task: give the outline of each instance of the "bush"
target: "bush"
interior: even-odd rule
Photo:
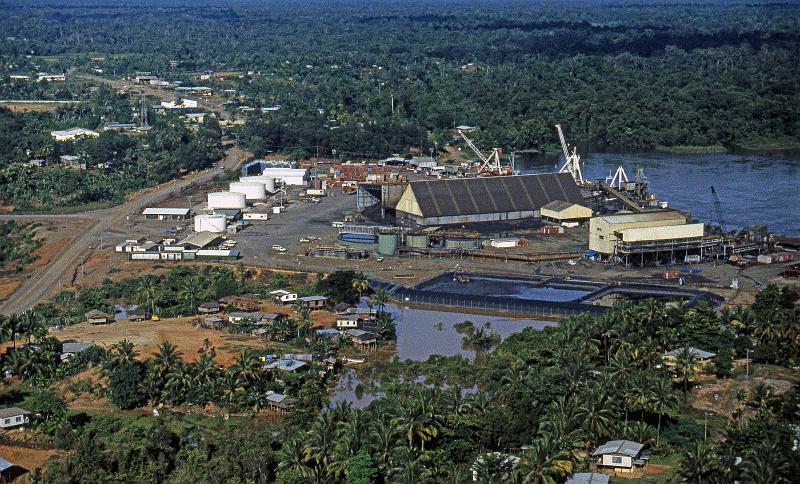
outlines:
[[[145,373],[145,367],[139,362],[121,364],[114,368],[109,378],[109,401],[116,407],[120,409],[132,409],[140,406],[145,402],[145,398],[140,389]]]
[[[675,423],[664,428],[661,434],[661,439],[662,445],[670,445],[676,447],[687,447],[694,442],[703,440],[704,434],[704,429],[702,425],[687,417],[679,417]]]

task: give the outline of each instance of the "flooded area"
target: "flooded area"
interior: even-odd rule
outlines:
[[[453,325],[467,321],[471,321],[477,326],[490,322],[492,331],[505,338],[528,327],[539,329],[558,324],[554,322],[529,319],[513,319],[501,317],[398,307],[394,305],[387,305],[386,309],[394,315],[397,332],[397,355],[402,360],[410,360],[423,361],[434,355],[450,356],[461,355],[471,360],[477,355],[474,350],[463,346],[463,335],[457,332]],[[335,406],[336,402],[348,401],[358,408],[364,407],[380,395],[361,393],[357,387],[360,382],[354,370],[350,369],[342,372],[331,399],[331,405]]]
[[[584,178],[603,179],[622,164],[630,180],[635,177],[637,167],[642,169],[650,184],[650,189],[673,207],[689,211],[698,219],[706,223],[717,224],[711,189],[713,185],[718,194],[727,228],[739,228],[765,224],[770,230],[789,236],[800,236],[800,195],[797,188],[800,184],[800,160],[794,157],[728,154],[684,155],[657,153],[633,154],[603,153],[587,153],[582,156]],[[553,157],[539,157],[523,160],[517,159],[516,169],[523,173],[538,173],[551,172],[557,160]]]

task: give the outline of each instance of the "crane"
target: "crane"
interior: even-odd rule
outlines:
[[[501,174],[502,170],[500,162],[500,148],[494,148],[491,154],[487,157],[476,147],[472,140],[465,135],[461,130],[457,131],[467,144],[475,153],[481,161],[482,163],[478,171],[481,172],[490,172],[498,174]]]
[[[555,126],[558,132],[565,158],[565,162],[560,169],[558,173],[563,173],[568,172],[572,175],[575,182],[581,185],[585,184],[580,167],[580,155],[577,154],[577,147],[573,146],[572,154],[569,151],[568,146],[560,124],[556,124]]]
[[[717,221],[719,225],[721,233],[725,234],[724,233],[724,224],[721,205],[718,195],[713,185],[712,184],[711,190],[715,212],[716,214]]]
[[[622,184],[629,182],[627,175],[622,165],[619,165],[616,171],[612,177],[611,173],[606,179],[606,181],[610,186],[619,190],[622,189]]]

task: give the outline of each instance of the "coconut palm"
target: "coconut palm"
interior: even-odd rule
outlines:
[[[181,296],[188,305],[189,310],[194,314],[197,309],[195,305],[195,297],[201,288],[201,283],[200,278],[196,276],[191,276],[184,283],[181,292]]]
[[[583,398],[583,403],[577,410],[576,416],[582,423],[582,427],[586,432],[590,442],[595,443],[600,439],[607,435],[614,417],[614,412],[610,407],[608,402],[596,389],[590,389]]]
[[[385,306],[390,300],[388,292],[383,288],[377,288],[374,292],[370,298],[370,302],[377,308],[378,313],[384,312]]]
[[[439,433],[442,417],[436,413],[429,390],[417,390],[416,394],[407,403],[402,409],[403,413],[399,416],[392,419],[391,422],[397,429],[400,434],[410,447],[414,448],[417,442],[422,453],[425,449],[425,443],[435,438]]]
[[[155,279],[151,277],[147,277],[141,281],[137,291],[139,295],[140,300],[150,307],[151,314],[155,315],[156,313],[155,301],[157,296],[157,284]]]
[[[555,440],[546,434],[544,434],[532,443],[525,452],[516,473],[525,482],[535,484],[554,484],[562,480],[572,469],[572,458],[570,454],[562,449]]]
[[[699,363],[695,354],[686,346],[675,356],[675,370],[683,383],[684,399],[688,392],[688,384],[689,382],[699,370]]]
[[[685,482],[698,483],[708,482],[714,471],[714,458],[708,447],[703,442],[698,441],[689,451],[685,452],[681,460],[679,473]]]
[[[306,463],[312,463],[326,469],[332,460],[337,441],[336,436],[336,431],[337,423],[332,412],[326,412],[316,418],[309,429],[306,434],[304,454]]]
[[[352,287],[357,293],[360,301],[362,296],[365,292],[369,290],[369,284],[365,277],[359,274],[358,276],[353,278],[352,283]]]
[[[651,408],[658,414],[658,418],[656,442],[656,447],[658,447],[660,442],[660,433],[662,416],[671,412],[679,403],[678,397],[674,393],[671,383],[667,379],[661,378],[656,381],[651,390]]]

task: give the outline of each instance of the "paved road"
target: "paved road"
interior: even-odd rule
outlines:
[[[153,190],[142,193],[133,200],[114,207],[76,214],[68,215],[74,217],[95,221],[93,225],[76,237],[45,267],[35,272],[0,306],[0,313],[7,314],[19,313],[42,301],[50,295],[61,281],[67,283],[71,273],[92,248],[98,245],[102,234],[123,224],[128,216],[138,216],[144,208],[158,204],[198,185],[209,181],[224,168],[233,168],[238,166],[242,160],[242,152],[236,149],[226,150],[226,155],[218,169],[200,172],[162,185]],[[51,215],[2,215],[0,219],[20,219],[55,218]],[[62,219],[66,216],[54,216]]]

